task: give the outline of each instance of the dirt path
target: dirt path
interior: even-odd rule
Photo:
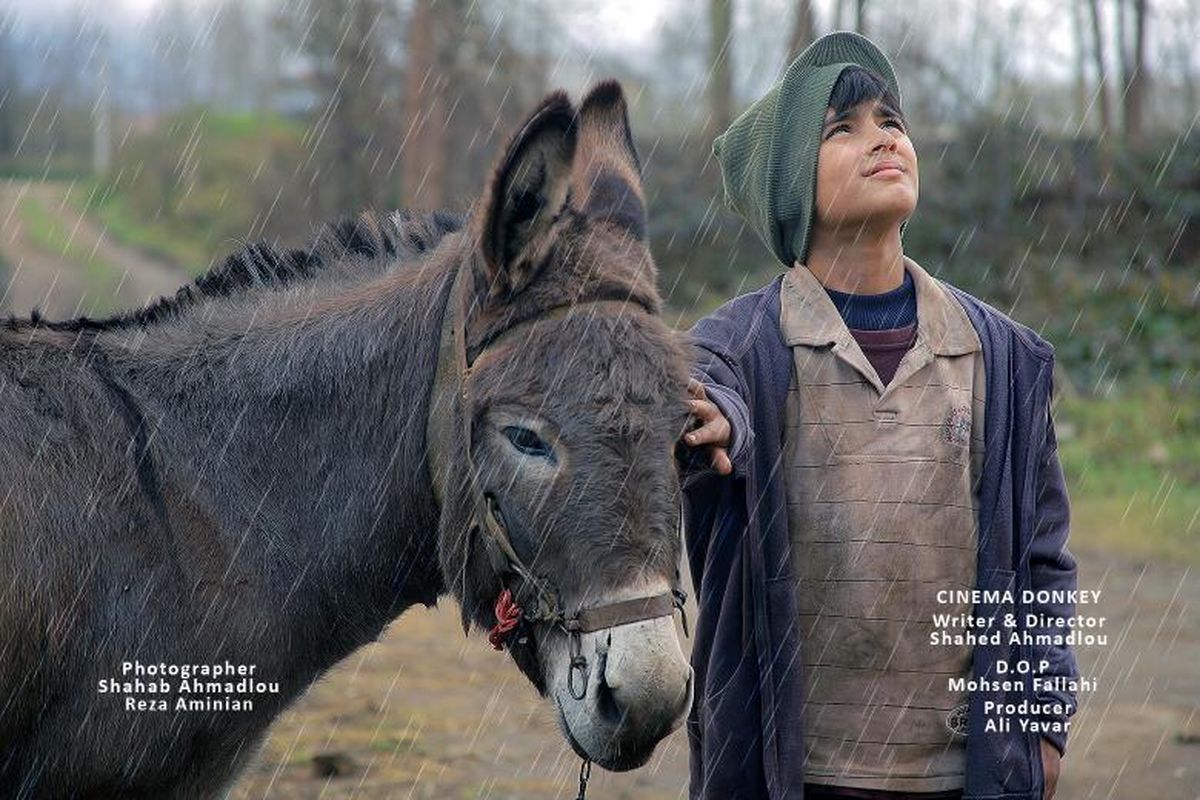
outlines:
[[[83,190],[68,183],[0,180],[0,255],[7,266],[7,274],[0,273],[0,312],[26,316],[37,306],[46,318],[61,319],[91,313],[136,307],[175,290],[189,279],[182,271],[115,243],[99,223],[81,214],[68,202],[70,192]],[[55,245],[48,245],[45,234],[39,235],[31,225],[51,232]]]
[[[454,604],[446,600],[438,610],[415,609],[403,616],[380,642],[352,656],[277,723],[261,757],[230,794],[238,800],[257,798],[575,798],[577,761],[558,735],[551,713],[507,659],[491,650],[479,635],[464,641]],[[1091,612],[1107,618],[1108,646],[1077,649],[1082,675],[1099,679],[1098,691],[1082,696],[1057,797],[1061,800],[1196,800],[1200,795],[1200,745],[1180,741],[1200,733],[1200,578],[1195,568],[1159,563],[1142,563],[1103,552],[1079,551],[1081,589],[1101,589],[1101,601]],[[687,744],[680,730],[662,744],[647,768],[617,776],[596,769],[588,796],[606,800],[687,798]],[[316,778],[313,755],[347,755],[354,765],[344,776]]]

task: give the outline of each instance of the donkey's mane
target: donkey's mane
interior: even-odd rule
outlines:
[[[248,244],[169,296],[164,296],[140,308],[105,318],[95,319],[85,316],[60,321],[46,320],[35,307],[28,319],[11,315],[1,324],[9,330],[39,328],[70,332],[115,330],[142,327],[180,317],[189,310],[213,298],[226,297],[256,289],[280,289],[329,272],[331,267],[352,256],[371,261],[382,257],[398,262],[416,261],[435,248],[446,235],[460,230],[465,222],[463,216],[447,211],[415,213],[405,210],[387,214],[370,211],[324,224],[304,249],[282,249],[265,241]]]

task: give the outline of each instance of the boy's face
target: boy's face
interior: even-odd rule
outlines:
[[[914,212],[918,197],[918,167],[916,154],[901,116],[877,100],[863,102],[838,117],[832,108],[827,108],[821,144],[818,155],[815,224],[831,230],[859,228],[865,224],[876,227],[881,223],[898,226]],[[880,166],[889,163],[899,168],[878,170]]]

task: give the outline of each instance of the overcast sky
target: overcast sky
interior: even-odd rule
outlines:
[[[1023,17],[1022,41],[1005,42],[1005,54],[1013,71],[1028,78],[1069,79],[1076,58],[1070,10],[1073,0],[911,0],[904,5],[906,13],[923,16],[921,29],[950,42],[954,50],[970,54],[974,46],[976,20],[982,20],[987,34],[1006,29],[1015,10]],[[687,21],[667,16],[687,8],[697,15],[694,30],[705,31],[704,3],[699,0],[580,0],[556,5],[554,14],[566,24],[577,46],[591,50],[581,56],[602,52],[621,52],[634,64],[653,52],[664,22],[687,26]],[[148,16],[162,0],[0,0],[0,6],[15,14],[19,22],[29,22],[84,9],[103,19],[128,25]],[[1200,18],[1199,0],[1151,0],[1152,17],[1148,33],[1148,58],[1152,69],[1178,35],[1178,20],[1188,17]],[[739,27],[742,31],[776,25],[781,34],[790,27],[792,3],[787,0],[735,0]],[[819,31],[830,30],[834,0],[815,0]],[[780,65],[774,51],[758,62],[748,62],[743,69],[775,71]],[[512,0],[508,14],[521,14],[530,4]],[[1113,2],[1102,2],[1105,13],[1111,15]],[[213,5],[214,0],[195,0],[197,6]],[[872,3],[871,7],[877,16],[883,6]],[[1111,32],[1116,28],[1110,19],[1107,29]]]

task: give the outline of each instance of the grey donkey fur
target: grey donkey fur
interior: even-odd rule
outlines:
[[[575,109],[560,92],[549,96],[514,137],[469,215],[364,215],[326,228],[305,251],[251,246],[168,299],[119,317],[51,322],[37,316],[0,322],[0,707],[0,794],[12,797],[208,797],[221,793],[255,752],[272,720],[335,662],[376,637],[404,610],[451,593],[477,627],[489,627],[500,580],[467,536],[465,496],[452,497],[440,510],[431,490],[425,434],[430,394],[441,318],[456,269],[471,270],[467,340],[483,358],[469,376],[476,441],[449,454],[452,475],[472,445],[482,487],[497,496],[521,557],[555,583],[567,605],[672,575],[679,560],[677,485],[672,448],[687,419],[685,351],[659,317],[656,274],[646,243],[641,187],[619,87],[606,82]],[[256,678],[279,683],[279,692],[253,695],[253,711],[184,711],[127,712],[123,696],[97,692],[100,679],[123,679],[122,662],[254,665]],[[596,298],[628,298],[644,312],[539,324],[521,345],[482,350],[499,333],[549,307]],[[510,654],[540,692],[546,684],[535,633]],[[512,448],[524,424],[551,453],[542,462]]]

